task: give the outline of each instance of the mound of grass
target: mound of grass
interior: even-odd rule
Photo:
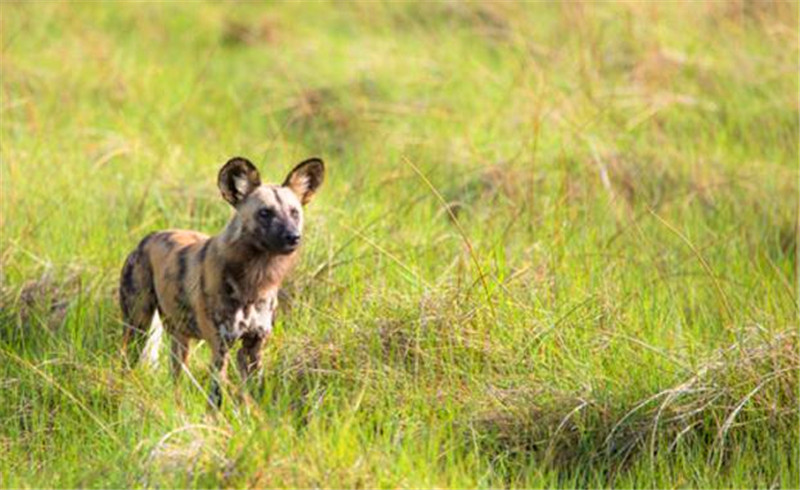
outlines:
[[[0,487],[800,487],[797,300],[798,172],[798,11],[793,3],[627,4],[284,4],[267,7],[244,3],[92,5],[0,3],[0,400]],[[301,263],[284,289],[278,327],[266,350],[264,380],[239,402],[235,374],[222,412],[211,418],[203,403],[209,353],[204,345],[195,346],[188,374],[175,389],[166,370],[166,348],[159,368],[122,374],[118,357],[121,329],[115,287],[124,256],[146,232],[163,228],[189,228],[215,234],[231,215],[213,184],[219,166],[235,153],[252,157],[268,180],[279,180],[293,164],[313,154],[325,158],[329,171],[325,186],[307,211],[308,237]]]

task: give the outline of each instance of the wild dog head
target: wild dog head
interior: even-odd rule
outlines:
[[[224,199],[235,208],[240,224],[241,237],[260,251],[277,254],[288,254],[294,252],[301,244],[303,225],[303,206],[310,202],[323,181],[325,172],[323,161],[315,157],[304,161],[291,170],[281,185],[262,184],[259,172],[249,160],[241,157],[236,157],[229,160],[221,169],[218,176],[218,185]]]

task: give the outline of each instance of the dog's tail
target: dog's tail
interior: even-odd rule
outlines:
[[[121,273],[119,292],[119,296],[123,319],[123,339],[122,352],[126,365],[131,368],[137,364],[146,343],[150,327],[157,307],[157,300],[153,278],[153,271],[146,249],[147,243],[152,234],[144,238],[133,252],[128,256]]]
[[[147,339],[142,352],[141,362],[149,368],[154,369],[158,367],[158,356],[163,336],[164,328],[157,310],[152,319],[149,331],[147,335]]]

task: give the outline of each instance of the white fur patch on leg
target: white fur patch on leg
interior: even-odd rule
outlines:
[[[163,325],[160,319],[158,312],[155,312],[150,328],[148,332],[148,337],[145,345],[143,349],[143,353],[141,359],[141,363],[151,369],[155,369],[158,367],[159,353],[160,348],[163,335]]]

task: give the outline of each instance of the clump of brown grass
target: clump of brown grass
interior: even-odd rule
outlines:
[[[630,206],[641,202],[652,208],[657,209],[662,203],[683,190],[683,182],[671,167],[661,160],[644,156],[638,156],[614,154],[606,158],[608,177],[611,184]]]
[[[282,390],[291,394],[289,410],[298,415],[302,424],[307,423],[325,399],[330,385],[344,375],[342,346],[332,342],[315,342],[305,337],[298,337],[282,345],[278,357],[266,370],[267,375],[278,380],[278,391],[273,393],[273,397],[282,397],[287,393],[281,393]]]
[[[799,361],[796,355],[800,338],[796,329],[787,329],[772,335],[760,330],[752,330],[740,341],[726,349],[718,351],[686,378],[641,400],[602,398],[592,393],[564,393],[546,387],[524,388],[512,390],[491,389],[486,399],[490,408],[479,409],[468,423],[467,437],[478,440],[483,450],[513,461],[523,462],[535,458],[554,466],[601,465],[615,472],[638,455],[674,450],[679,444],[700,441],[714,464],[723,465],[731,442],[740,433],[749,431],[757,434],[775,431],[797,431],[797,394]]]
[[[409,4],[409,8],[396,11],[393,16],[394,27],[399,30],[405,30],[419,28],[435,28],[466,29],[489,41],[506,41],[511,38],[513,27],[510,19],[514,16],[513,8],[506,5],[494,3],[475,4],[452,2],[432,4],[426,9],[413,8],[413,4]]]
[[[253,22],[247,22],[240,20],[228,19],[223,23],[221,35],[221,41],[223,45],[230,46],[249,46],[259,44],[273,44],[279,40],[279,27],[273,18],[265,17]]]
[[[343,102],[335,89],[328,87],[321,88],[307,89],[302,91],[291,101],[289,109],[289,119],[290,127],[296,127],[303,132],[312,129],[324,130],[336,136],[344,136],[352,126],[355,114]]]
[[[20,288],[12,288],[4,287],[0,292],[0,311],[4,312],[5,316],[4,320],[13,322],[15,315],[20,325],[26,325],[32,322],[37,321],[51,330],[57,329],[64,321],[70,304],[79,295],[83,288],[83,282],[80,275],[74,272],[61,279],[56,279],[52,270],[48,268],[38,278],[27,281]]]
[[[140,478],[141,486],[150,486],[149,482],[153,479],[165,475],[183,475],[187,481],[191,481],[206,473],[215,472],[221,472],[223,479],[230,477],[235,468],[234,462],[226,456],[224,447],[231,435],[227,430],[214,425],[200,424],[187,424],[169,431],[162,436],[152,447],[148,448],[144,461],[143,467],[147,470]]]
[[[314,144],[323,146],[327,151],[341,152],[346,150],[348,143],[353,144],[366,121],[363,100],[374,98],[370,82],[352,82],[341,86],[327,86],[303,88],[287,101],[282,111],[286,121],[286,132],[293,137],[302,140],[313,138]]]
[[[512,203],[523,201],[531,185],[531,180],[535,178],[529,170],[523,170],[516,168],[507,162],[501,162],[480,169],[477,173],[473,174],[466,182],[445,192],[445,197],[448,202],[448,208],[457,218],[462,210],[474,207],[479,204],[485,207],[500,200],[505,200]]]

